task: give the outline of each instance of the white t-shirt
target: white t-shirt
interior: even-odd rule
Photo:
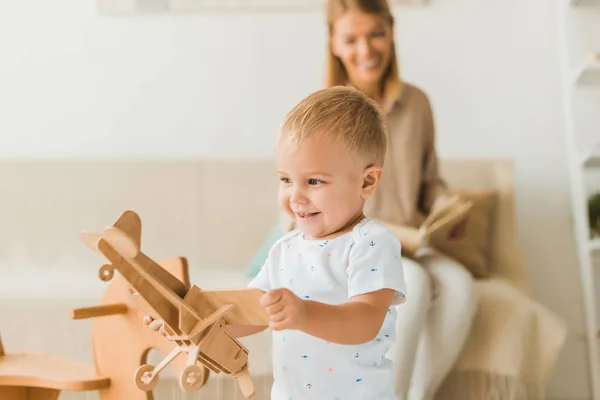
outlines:
[[[299,297],[329,304],[346,303],[354,296],[388,288],[396,291],[392,304],[399,304],[404,301],[406,293],[399,241],[390,230],[378,223],[364,218],[351,232],[329,240],[305,240],[301,231],[295,230],[285,235],[274,244],[265,263],[256,277],[248,285],[264,291],[285,287]],[[302,400],[306,399],[341,400],[395,400],[392,362],[385,357],[395,340],[396,309],[390,307],[377,337],[372,341],[358,345],[342,345],[328,342],[296,330],[273,331],[273,364],[274,382],[271,394],[271,400]]]

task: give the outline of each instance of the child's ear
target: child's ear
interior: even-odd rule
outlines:
[[[369,166],[364,170],[363,175],[363,184],[361,193],[361,197],[366,200],[370,196],[372,195],[375,189],[376,189],[380,182],[383,171],[382,167],[378,166]]]

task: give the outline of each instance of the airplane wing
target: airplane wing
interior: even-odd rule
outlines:
[[[227,325],[240,325],[263,326],[268,325],[269,319],[264,308],[258,303],[263,293],[259,290],[250,288],[234,289],[202,290],[194,285],[188,292],[184,299],[185,302],[192,307],[204,318],[205,318],[225,305],[232,304],[236,305],[223,316]]]
[[[98,242],[101,238],[101,234],[90,232],[84,231],[82,232],[81,233],[81,238],[85,245],[91,249],[96,252],[98,252]]]

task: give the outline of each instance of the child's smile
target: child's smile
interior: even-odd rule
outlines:
[[[317,212],[308,213],[304,212],[299,212],[295,211],[296,217],[304,220],[308,220],[313,219],[319,215],[321,213]]]

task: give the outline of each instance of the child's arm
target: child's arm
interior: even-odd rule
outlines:
[[[375,338],[381,327],[391,303],[395,292],[391,289],[383,289],[353,297],[349,302],[338,305],[331,305],[309,300],[302,300],[286,288],[270,291],[261,298],[261,303],[266,309],[271,321],[269,327],[274,330],[296,329],[330,342],[349,345],[365,343]]]

